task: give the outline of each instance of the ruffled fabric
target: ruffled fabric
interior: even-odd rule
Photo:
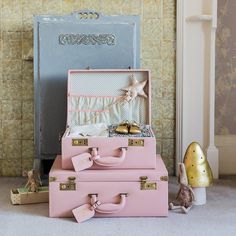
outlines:
[[[68,107],[69,113],[68,121],[70,126],[99,123],[104,123],[108,125],[120,123],[124,120],[135,121],[141,124],[146,124],[147,122],[146,118],[147,110],[148,109],[146,99],[142,97],[136,97],[136,99],[130,102],[121,103],[121,97],[104,97],[76,96],[69,97],[70,101],[70,107]]]

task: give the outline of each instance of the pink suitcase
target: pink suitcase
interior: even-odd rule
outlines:
[[[92,208],[94,217],[117,217],[140,216],[168,216],[168,172],[159,154],[156,158],[157,164],[156,169],[108,170],[103,171],[99,170],[85,170],[80,172],[76,172],[72,170],[63,170],[61,164],[61,156],[57,156],[49,174],[49,217],[72,217],[74,215],[79,222],[81,218],[85,217],[88,212],[87,206],[89,206],[89,212]]]
[[[71,169],[75,168],[77,171],[89,168],[94,169],[105,169],[156,168],[156,140],[151,127],[151,80],[149,70],[70,70],[68,73],[68,81],[67,128],[62,138],[62,169]],[[90,137],[87,133],[81,133],[79,138],[72,135],[78,125],[104,123],[108,125],[120,123],[125,120],[134,120],[139,123],[146,125],[144,133],[145,137],[136,137],[134,134],[128,137],[123,135],[109,137],[105,136]],[[121,89],[130,85],[134,78],[139,82],[147,81],[144,90],[148,97],[137,96],[134,100],[127,102],[122,101],[126,93]],[[75,163],[73,167],[73,159]]]

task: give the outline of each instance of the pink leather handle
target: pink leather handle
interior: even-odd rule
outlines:
[[[91,159],[98,165],[107,167],[111,167],[119,165],[125,160],[127,149],[126,147],[121,147],[120,150],[120,156],[118,157],[111,156],[105,157],[100,157],[100,155],[98,153],[98,149],[96,148],[92,148],[92,150],[91,155],[92,155]]]
[[[98,199],[97,194],[92,194],[88,195],[91,197],[91,205],[96,207],[93,207],[96,212],[104,214],[111,214],[116,213],[120,211],[125,207],[126,201],[127,193],[121,193],[120,196],[120,203],[117,204],[113,203],[100,203],[100,201]]]

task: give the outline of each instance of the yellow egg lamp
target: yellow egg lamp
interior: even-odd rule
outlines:
[[[184,162],[186,169],[188,180],[189,185],[192,187],[195,195],[195,200],[194,204],[197,205],[202,205],[206,203],[206,187],[208,187],[212,184],[213,180],[213,177],[212,172],[206,157],[199,143],[195,142],[192,142],[188,147],[185,153],[184,160]]]

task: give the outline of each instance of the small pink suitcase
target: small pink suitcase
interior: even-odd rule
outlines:
[[[74,215],[78,222],[81,215],[86,214],[86,207],[88,206],[95,208],[95,217],[117,217],[140,216],[168,216],[168,172],[159,154],[156,158],[157,164],[156,169],[136,169],[110,170],[106,170],[101,172],[101,170],[85,170],[80,172],[76,172],[71,170],[63,170],[61,164],[61,156],[57,156],[49,174],[49,217],[72,217]]]
[[[70,70],[68,73],[68,81],[67,128],[65,133],[62,138],[62,169],[72,169],[81,170],[89,168],[92,169],[107,169],[156,168],[156,140],[151,128],[149,128],[148,135],[144,137],[129,137],[125,136],[113,137],[71,137],[72,130],[79,125],[99,123],[105,123],[108,125],[117,124],[125,120],[134,120],[139,123],[151,126],[151,79],[149,70]],[[120,101],[126,92],[121,89],[130,85],[134,78],[137,82],[147,81],[144,88],[147,98],[138,95],[134,100],[125,103]],[[72,163],[73,157],[77,167]],[[92,153],[91,148],[95,149]],[[93,155],[94,151],[97,154]]]

